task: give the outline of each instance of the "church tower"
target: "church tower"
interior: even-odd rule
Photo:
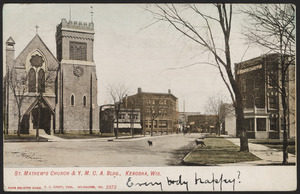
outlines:
[[[62,19],[60,24],[57,26],[56,35],[57,57],[61,66],[58,77],[58,89],[57,110],[57,125],[62,132],[81,131],[99,131],[99,118],[97,100],[97,86],[96,67],[94,63],[93,54],[94,32],[94,26],[93,22],[89,23],[72,21],[70,20]]]

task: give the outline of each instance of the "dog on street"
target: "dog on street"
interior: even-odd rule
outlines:
[[[149,147],[152,147],[153,146],[153,142],[148,140]]]
[[[197,139],[195,141],[196,145],[200,145],[199,144],[203,147],[204,146],[206,146],[204,142],[204,141]]]

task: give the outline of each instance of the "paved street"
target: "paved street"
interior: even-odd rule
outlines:
[[[66,166],[73,167],[78,166],[82,167],[87,166],[138,166],[142,167],[153,166],[163,166],[178,165],[185,154],[181,150],[188,147],[190,151],[195,145],[194,140],[200,137],[200,134],[191,134],[189,135],[178,134],[168,135],[150,137],[150,136],[143,137],[137,136],[137,138],[131,139],[100,138],[94,139],[66,140],[60,141],[56,138],[52,142],[48,142],[4,143],[4,167],[31,167],[35,166],[42,167],[61,167]],[[153,147],[149,147],[147,141],[150,140],[153,142]],[[108,141],[108,139],[113,139],[113,141]]]

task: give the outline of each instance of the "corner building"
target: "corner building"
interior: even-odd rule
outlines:
[[[171,133],[178,132],[178,103],[177,98],[171,92],[171,90],[168,90],[168,93],[160,93],[142,92],[142,88],[138,88],[138,93],[127,97],[123,103],[123,108],[133,108],[141,110],[140,118],[141,116],[141,124],[143,132],[144,133],[148,132],[149,134],[151,131],[151,120],[153,120],[153,132],[156,133],[167,133],[167,134]]]
[[[235,64],[236,74],[236,78],[239,84],[243,99],[244,111],[244,126],[247,131],[247,136],[250,138],[263,139],[268,138],[277,139],[283,137],[283,112],[280,89],[281,85],[281,79],[280,54],[268,54]],[[286,87],[287,97],[286,101],[287,105],[287,126],[288,138],[295,138],[296,133],[295,112],[295,99],[296,95],[295,90],[295,64],[290,64],[286,74]]]

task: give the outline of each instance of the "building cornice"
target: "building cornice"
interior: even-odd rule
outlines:
[[[82,65],[91,66],[95,66],[95,63],[90,61],[86,61],[74,60],[70,60],[62,59],[61,64],[77,65]]]

